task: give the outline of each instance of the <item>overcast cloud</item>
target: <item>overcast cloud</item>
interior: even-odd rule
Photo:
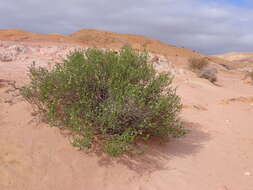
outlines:
[[[82,28],[90,28],[114,31],[114,32],[140,34],[145,36],[154,38],[174,45],[187,47],[208,54],[221,53],[233,51],[253,51],[253,9],[252,2],[239,0],[176,0],[0,0],[0,28],[15,28],[27,30],[32,32],[47,33],[60,33],[69,34]]]

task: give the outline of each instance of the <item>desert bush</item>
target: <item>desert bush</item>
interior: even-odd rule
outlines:
[[[105,51],[97,49],[89,49],[85,52],[81,51],[74,51],[61,63],[56,64],[52,70],[45,68],[37,67],[34,63],[29,69],[30,84],[22,88],[21,93],[26,100],[35,106],[35,107],[47,120],[51,125],[71,130],[74,135],[73,145],[80,147],[91,147],[95,144],[111,155],[116,156],[131,151],[136,140],[141,138],[146,139],[155,136],[165,139],[172,137],[182,136],[185,132],[178,117],[181,107],[180,99],[176,94],[176,89],[171,86],[172,79],[168,73],[157,74],[152,66],[147,64],[148,53],[144,53],[136,52],[130,48],[123,48],[120,52],[116,54],[112,51]]]
[[[208,80],[213,83],[217,81],[217,69],[213,68],[209,66],[209,62],[207,58],[203,57],[205,58],[193,58],[189,59],[189,65],[190,69],[198,75],[198,77],[207,79]]]
[[[216,77],[217,71],[216,69],[206,68],[204,69],[198,73],[198,75],[200,78],[204,78],[208,80],[213,83],[217,81],[217,75]]]
[[[207,59],[205,58],[190,58],[189,61],[189,66],[192,71],[197,72],[201,71],[202,70],[206,67],[207,67],[209,63]]]

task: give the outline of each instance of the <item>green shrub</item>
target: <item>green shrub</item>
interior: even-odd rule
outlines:
[[[189,59],[189,66],[191,70],[195,72],[199,72],[203,70],[204,68],[208,66],[209,63],[207,59],[205,58],[193,58]]]
[[[61,63],[56,64],[52,70],[33,65],[29,68],[30,84],[22,88],[21,93],[25,99],[36,107],[46,118],[51,125],[69,129],[73,131],[75,139],[72,145],[82,147],[91,147],[95,144],[103,150],[111,155],[116,156],[132,150],[132,146],[138,138],[148,139],[148,137],[157,136],[162,138],[177,137],[184,134],[185,132],[178,117],[181,107],[180,99],[176,94],[176,90],[171,87],[172,79],[168,73],[157,74],[152,66],[147,64],[148,54],[136,52],[129,48],[123,48],[120,52],[116,54],[112,51],[106,51],[95,49],[89,49],[85,52],[81,51],[77,51],[73,52]]]

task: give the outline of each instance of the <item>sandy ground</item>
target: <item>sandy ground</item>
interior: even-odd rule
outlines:
[[[218,86],[214,85],[206,80],[197,78],[193,73],[181,68],[174,69],[175,76],[174,85],[178,87],[178,93],[182,98],[184,108],[181,116],[190,132],[187,136],[162,145],[152,144],[148,151],[143,155],[137,156],[125,156],[118,158],[111,158],[103,154],[81,151],[77,151],[69,142],[69,138],[58,129],[49,127],[45,124],[39,122],[33,114],[31,106],[19,96],[18,90],[13,89],[12,83],[5,80],[16,81],[16,87],[20,87],[29,81],[26,74],[27,68],[34,60],[38,65],[47,66],[48,62],[58,61],[70,50],[76,48],[67,44],[29,43],[6,42],[2,41],[0,45],[0,54],[7,54],[11,52],[11,61],[0,61],[0,190],[67,190],[71,189],[80,190],[99,190],[103,189],[114,190],[209,190],[253,190],[253,136],[253,100],[253,86],[241,80],[242,75],[232,72],[219,72],[218,79]],[[167,64],[164,59],[157,67],[161,70],[170,69],[184,61],[179,58],[172,58]]]

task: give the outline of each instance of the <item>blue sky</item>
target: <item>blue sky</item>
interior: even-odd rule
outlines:
[[[252,7],[252,1],[248,0],[225,0],[225,2],[235,4],[233,5],[237,5],[240,6],[245,7],[249,6]]]
[[[232,5],[240,7],[249,8],[251,7],[252,9],[253,5],[253,1],[251,0],[207,0],[209,1],[205,0],[203,1],[208,2],[214,2],[220,4],[222,4],[223,3]]]
[[[157,39],[173,45],[182,46],[207,54],[215,54],[236,51],[248,51],[253,52],[253,0],[137,0],[126,0],[122,1],[118,0],[45,0],[8,0],[0,2],[0,28],[15,28],[22,29],[33,32],[48,33],[60,33],[69,34],[82,28],[91,28],[103,30],[107,30],[122,33],[129,33],[138,34]]]

